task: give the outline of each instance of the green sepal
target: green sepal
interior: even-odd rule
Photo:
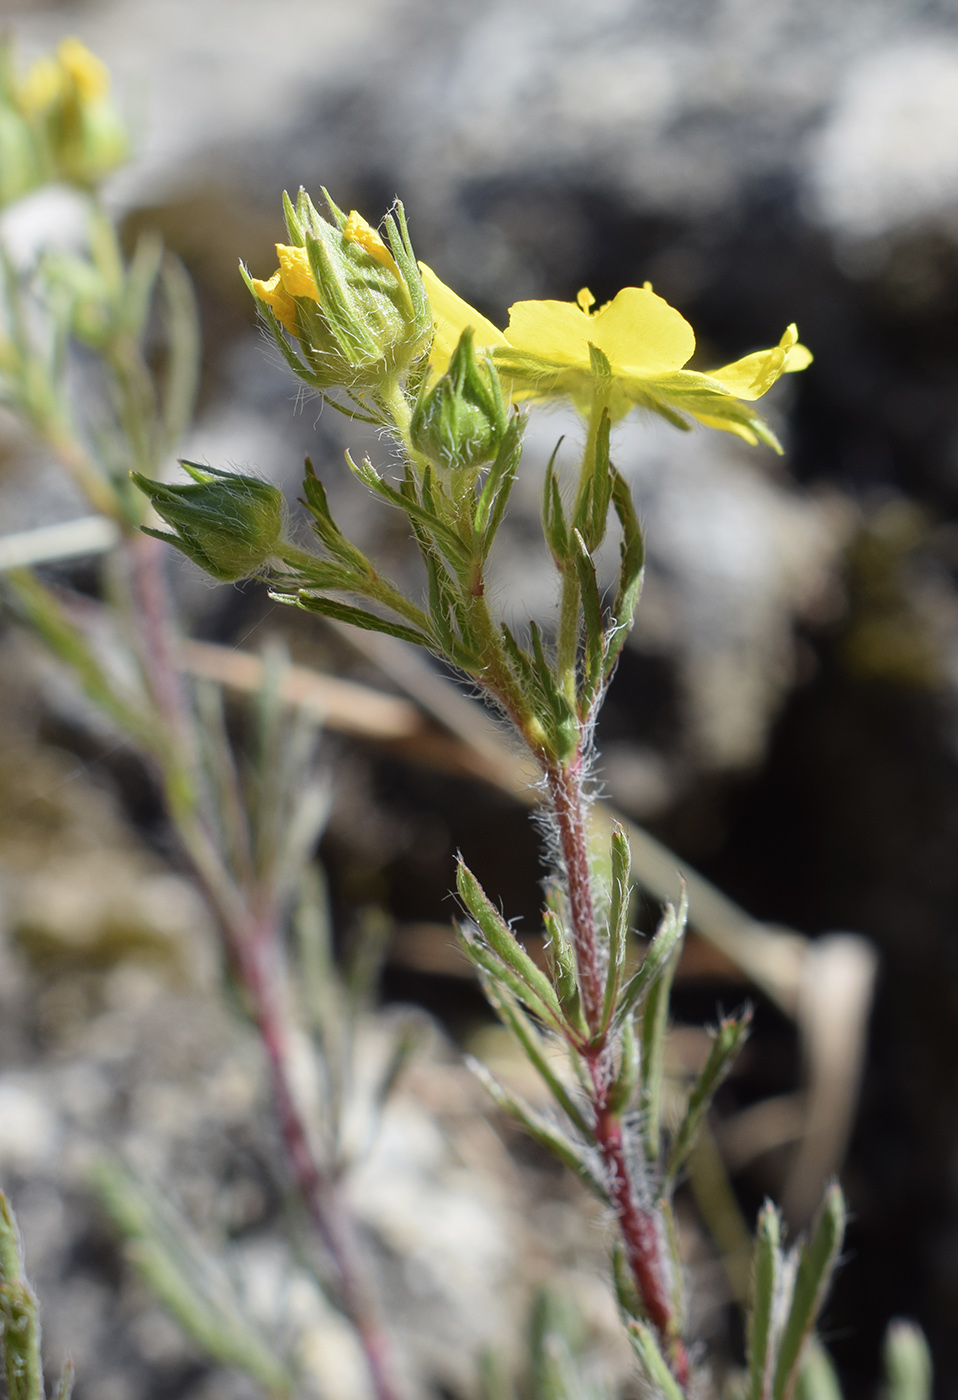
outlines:
[[[605,677],[610,675],[631,629],[642,586],[645,556],[644,539],[627,484],[615,467],[610,467],[612,501],[622,530],[622,539],[620,547],[620,570],[618,587],[607,632],[605,668]]]
[[[795,1282],[792,1304],[781,1337],[773,1385],[773,1400],[791,1400],[801,1360],[802,1347],[817,1319],[842,1246],[846,1217],[843,1194],[836,1183],[828,1188],[810,1240],[802,1246]]]
[[[573,533],[573,544],[575,564],[578,573],[584,628],[584,672],[580,705],[583,719],[588,716],[595,701],[603,676],[605,657],[605,640],[603,628],[602,608],[594,564],[582,534],[577,528]]]
[[[717,1030],[713,1032],[709,1054],[689,1097],[684,1117],[672,1142],[664,1175],[664,1189],[666,1193],[684,1163],[694,1143],[696,1134],[715,1093],[727,1075],[748,1034],[752,1017],[751,1010],[747,1008],[739,1017],[723,1018]]]
[[[510,419],[500,445],[498,454],[490,469],[477,503],[474,520],[476,532],[481,538],[480,554],[483,559],[487,556],[496,535],[517,476],[522,450],[522,434],[525,421],[517,408]]]
[[[530,1135],[576,1174],[583,1183],[604,1203],[608,1201],[608,1192],[590,1152],[576,1144],[533,1108],[519,1095],[509,1090],[497,1080],[485,1066],[470,1056],[466,1060],[468,1066],[484,1085],[496,1104],[522,1125]]]
[[[774,1329],[781,1293],[783,1270],[781,1218],[777,1208],[767,1200],[759,1212],[752,1261],[751,1304],[748,1314],[747,1344],[746,1348],[749,1386],[749,1400],[765,1400],[770,1394],[776,1358]]]
[[[130,472],[131,481],[146,495],[161,518],[178,532],[172,536],[144,526],[144,532],[175,546],[220,581],[234,581],[259,571],[277,551],[282,538],[284,509],[282,494],[275,486],[256,478],[181,461],[180,465],[192,479],[192,484],[168,484],[149,479],[137,472]]]
[[[568,560],[570,551],[570,537],[557,476],[555,469],[555,463],[564,438],[560,438],[549,459],[544,480],[542,513],[545,538],[549,548],[558,567],[562,568]]]

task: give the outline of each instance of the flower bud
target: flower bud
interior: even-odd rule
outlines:
[[[16,106],[35,136],[41,179],[62,180],[88,189],[96,185],[126,157],[128,142],[126,131],[110,95],[110,81],[107,67],[74,37],[62,40],[54,56],[40,58],[16,87]]]
[[[166,485],[131,472],[133,481],[149,498],[156,512],[178,533],[170,534],[144,527],[146,533],[174,545],[220,581],[233,581],[257,572],[275,552],[281,543],[283,520],[283,496],[277,488],[256,478],[199,466],[184,461],[180,463],[192,479],[194,484]]]
[[[355,210],[347,217],[323,191],[334,221],[323,218],[302,189],[294,208],[286,195],[284,201],[290,245],[276,244],[280,267],[268,281],[252,278],[245,269],[241,271],[253,295],[266,310],[287,360],[303,380],[319,389],[340,387],[361,393],[377,387],[398,374],[426,351],[432,336],[432,320],[422,280],[411,248],[401,203],[385,220],[386,242]],[[280,326],[298,341],[300,355],[296,355],[279,330]]]
[[[410,428],[411,442],[417,450],[440,466],[464,470],[473,469],[495,458],[507,427],[508,417],[498,374],[489,355],[476,355],[473,328],[467,327],[462,333],[449,362],[448,370],[421,398],[414,412]]]

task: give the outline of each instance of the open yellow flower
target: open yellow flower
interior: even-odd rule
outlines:
[[[706,374],[685,368],[695,349],[695,334],[686,319],[648,286],[624,288],[605,306],[593,311],[594,297],[584,288],[576,302],[524,301],[511,306],[509,325],[501,332],[441,282],[428,267],[421,267],[434,318],[435,334],[430,359],[434,373],[443,373],[462,329],[472,326],[477,347],[490,348],[513,401],[567,396],[586,413],[599,398],[617,419],[638,405],[659,413],[677,426],[688,428],[688,416],[706,425],[733,432],[753,444],[761,440],[781,451],[770,429],[748,405],[766,392],[782,373],[804,369],[812,358],[798,342],[796,326],[789,326],[778,345]]]

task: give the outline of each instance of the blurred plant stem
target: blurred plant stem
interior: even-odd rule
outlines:
[[[198,364],[199,337],[190,285],[178,264],[152,240],[142,240],[131,261],[123,260],[115,229],[93,196],[89,202],[91,256],[42,262],[25,277],[2,249],[6,321],[16,353],[4,367],[4,396],[41,442],[51,449],[97,511],[120,524],[120,541],[105,565],[104,585],[117,639],[128,646],[136,680],[132,688],[113,677],[53,592],[25,571],[8,574],[9,592],[20,610],[145,756],[165,795],[170,818],[220,926],[229,964],[266,1057],[289,1175],[330,1262],[334,1300],[355,1327],[377,1400],[397,1400],[401,1390],[345,1189],[346,1162],[321,1152],[311,1136],[293,1087],[289,1043],[292,996],[283,948],[290,908],[326,809],[309,780],[309,763],[284,761],[261,781],[277,787],[271,799],[285,810],[290,829],[267,833],[275,848],[267,852],[228,743],[198,713],[196,700],[183,680],[179,629],[165,575],[169,554],[159,541],[139,532],[143,498],[130,492],[129,470],[161,474],[190,418]],[[99,425],[88,447],[64,375],[71,333],[94,352],[111,419]],[[145,349],[159,294],[166,302],[166,350],[159,371]],[[273,745],[281,715],[274,698],[264,698]],[[36,329],[46,313],[45,337]]]

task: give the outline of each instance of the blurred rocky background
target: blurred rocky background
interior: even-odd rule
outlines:
[[[941,1396],[958,1395],[958,274],[958,7],[942,0],[486,0],[75,0],[1,4],[26,60],[72,32],[108,61],[137,135],[137,156],[111,187],[128,229],[157,226],[196,278],[206,360],[198,424],[184,454],[217,465],[253,466],[295,488],[306,451],[321,468],[339,517],[401,572],[414,569],[405,542],[349,481],[340,452],[363,435],[296,393],[258,332],[236,259],[269,276],[283,188],[322,186],[373,220],[400,193],[420,256],[498,323],[518,297],[571,297],[586,284],[600,301],[647,278],[696,325],[701,368],[773,343],[794,319],[816,363],[779,387],[770,410],[787,448],[783,461],[727,438],[630,420],[616,448],[647,525],[650,567],[637,627],[618,671],[599,734],[607,794],[758,917],[815,935],[848,928],[871,938],[882,956],[865,1082],[845,1172],[852,1217],[847,1259],[824,1325],[850,1397],[874,1394],[880,1333],[893,1314],[918,1318],[933,1344]],[[238,1383],[204,1365],[136,1291],[84,1183],[95,1144],[121,1145],[174,1180],[180,1200],[268,1270],[277,1176],[255,1051],[217,1004],[215,961],[146,778],[9,633],[5,645],[2,860],[8,889],[0,1032],[0,1176],[12,1190],[50,1314],[49,1345],[72,1347],[86,1396],[239,1395]],[[404,1094],[408,1124],[366,1195],[382,1247],[419,1283],[422,1319],[441,1297],[448,1312],[417,1363],[447,1393],[467,1393],[474,1354],[538,1276],[577,1265],[596,1336],[614,1331],[593,1286],[595,1246],[542,1184],[543,1163],[500,1153],[447,1043],[437,1040]],[[540,866],[525,814],[506,798],[403,756],[331,738],[325,750],[336,797],[323,854],[339,926],[373,898],[404,930],[386,975],[386,998],[422,1004],[462,1043],[485,1034],[480,996],[449,959],[450,869],[457,846],[532,931]],[[384,676],[336,637],[274,608],[257,588],[214,589],[177,560],[172,573],[196,635],[247,647],[278,630],[299,660],[379,686]],[[532,419],[530,467],[498,566],[502,597],[548,621],[551,603],[536,547],[537,471],[575,419],[558,410]],[[4,533],[81,512],[61,476],[0,419],[0,524]],[[759,999],[754,1056],[729,1088],[729,1110],[794,1089],[799,1055],[793,1027]],[[744,994],[732,971],[702,958],[679,983],[678,1014],[699,1024]],[[735,1178],[747,1215],[783,1182],[788,1133],[759,1142]],[[15,239],[73,235],[69,201],[47,193],[8,215]],[[404,1209],[421,1222],[415,1241],[395,1238]],[[540,1259],[533,1241],[552,1235],[559,1264]],[[84,588],[94,575],[76,566],[59,574]]]

